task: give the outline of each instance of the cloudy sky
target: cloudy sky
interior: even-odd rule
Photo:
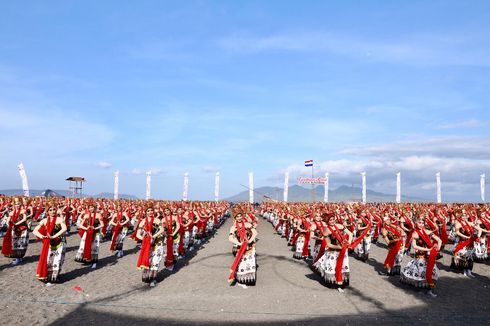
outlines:
[[[183,172],[190,172],[190,199],[210,199],[213,195],[214,172],[221,171],[223,197],[242,191],[249,171],[255,171],[255,186],[282,186],[284,171],[290,171],[293,184],[296,177],[310,173],[303,160],[314,159],[317,173],[330,172],[331,187],[360,184],[360,172],[367,171],[368,188],[394,194],[396,172],[402,172],[402,193],[435,199],[435,172],[441,171],[444,200],[479,201],[479,174],[490,173],[490,5],[488,1],[330,2],[236,1],[42,1],[2,1],[0,7],[0,189],[21,187],[16,165],[22,161],[26,168],[31,188],[66,189],[65,178],[74,174],[87,177],[86,192],[93,194],[113,190],[113,171],[120,170],[120,192],[144,197],[146,171],[153,171],[153,197],[181,199]]]

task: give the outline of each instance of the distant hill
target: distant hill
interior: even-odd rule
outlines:
[[[42,196],[45,191],[48,190],[54,192],[59,195],[62,196],[69,197],[71,194],[71,192],[67,190],[58,190],[46,189],[42,190],[30,189],[29,192],[31,197]],[[21,189],[7,189],[5,190],[0,190],[0,194],[6,195],[9,196],[22,196],[23,194],[23,190]]]
[[[7,189],[5,190],[0,190],[0,194],[8,196],[23,196],[23,189]],[[83,197],[102,198],[112,198],[114,197],[113,193],[102,192],[96,195],[83,194]],[[70,197],[72,194],[69,190],[53,190],[47,189],[61,196]],[[30,196],[34,197],[38,196],[42,196],[46,190],[40,190],[32,189],[28,191],[30,192]],[[132,195],[124,194],[120,194],[119,197],[121,199],[138,199],[138,197]]]
[[[357,187],[350,187],[345,185],[333,190],[329,190],[329,202],[338,202],[361,201],[362,193],[362,189]],[[263,201],[265,196],[275,200],[283,200],[283,188],[277,187],[265,187],[255,188],[254,200],[259,203]],[[298,185],[292,185],[288,191],[288,202],[311,202],[311,189],[305,188]],[[367,189],[366,193],[367,201],[370,202],[395,202],[395,195],[378,192]],[[247,190],[226,199],[224,199],[233,202],[241,202],[249,200],[249,191]],[[315,193],[316,201],[323,201],[324,193],[324,186],[320,185],[315,188]],[[402,202],[427,202],[428,200],[422,198],[402,196]]]
[[[112,193],[103,192],[91,197],[98,198],[103,198],[112,199],[114,198],[114,194]],[[130,199],[135,200],[139,198],[133,195],[123,194],[119,194],[119,199]]]

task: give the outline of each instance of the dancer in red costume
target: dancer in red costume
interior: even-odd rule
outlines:
[[[230,229],[229,236],[229,241],[237,246],[238,250],[230,270],[229,281],[232,284],[236,282],[244,288],[248,285],[255,285],[256,279],[256,261],[255,242],[257,234],[257,231],[253,228],[251,223],[245,221],[242,212],[237,212],[235,216],[235,221]]]
[[[385,217],[383,224],[382,233],[384,239],[388,247],[388,253],[386,258],[384,262],[384,267],[386,268],[386,272],[378,272],[382,275],[387,275],[391,276],[396,275],[400,275],[401,263],[403,259],[404,247],[404,239],[405,233],[398,223],[395,218],[391,217]]]
[[[123,243],[126,236],[128,232],[128,226],[130,219],[128,216],[128,210],[122,208],[121,204],[117,204],[115,209],[111,216],[110,223],[112,227],[112,233],[110,250],[117,253],[117,257],[119,258],[123,257]]]
[[[141,248],[137,264],[138,269],[143,270],[142,277],[142,281],[149,284],[150,288],[156,286],[156,279],[161,261],[165,254],[164,238],[163,236],[164,230],[160,219],[155,214],[154,206],[151,202],[145,210],[143,218],[137,227],[137,238],[142,241]]]
[[[87,205],[88,211],[81,216],[79,227],[79,234],[81,238],[79,249],[76,254],[75,261],[88,264],[92,264],[92,268],[95,269],[97,265],[101,238],[101,231],[104,225],[101,214],[97,213],[96,204],[94,201],[89,201]]]
[[[3,255],[10,258],[14,258],[12,264],[16,265],[20,264],[27,250],[29,242],[29,235],[30,215],[26,206],[23,206],[20,198],[14,198],[13,208],[8,214],[5,221],[7,228],[3,241],[2,250]]]
[[[42,240],[42,248],[38,264],[36,275],[39,280],[50,283],[58,281],[64,261],[66,246],[65,234],[67,230],[62,210],[58,210],[54,202],[49,202],[46,206],[47,215],[36,227],[32,233]]]
[[[351,232],[341,224],[337,223],[334,213],[326,215],[327,223],[326,227],[322,232],[324,239],[325,250],[322,256],[313,264],[313,268],[317,271],[324,280],[327,286],[331,288],[335,288],[339,290],[339,292],[343,292],[343,289],[349,285],[350,272],[348,254],[349,245],[351,244],[353,236]],[[316,222],[315,220],[315,227],[320,229]]]
[[[412,249],[415,253],[415,257],[411,260],[403,270],[400,279],[403,283],[411,285],[417,288],[424,288],[428,289],[427,294],[432,297],[438,296],[433,291],[436,285],[436,281],[439,277],[437,268],[435,264],[436,263],[437,255],[440,250],[442,243],[441,239],[431,230],[425,228],[424,217],[428,218],[428,214],[424,214],[421,218],[416,221],[415,228],[412,238]]]

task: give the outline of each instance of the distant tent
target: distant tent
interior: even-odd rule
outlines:
[[[47,189],[41,193],[41,196],[48,197],[63,197],[63,196],[49,189]]]

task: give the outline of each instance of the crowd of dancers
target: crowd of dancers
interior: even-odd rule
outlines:
[[[186,252],[196,249],[204,239],[212,235],[228,216],[229,203],[223,202],[181,202],[92,199],[57,199],[17,197],[0,197],[0,234],[3,238],[1,252],[5,256],[13,259],[12,265],[21,264],[27,251],[31,231],[42,243],[36,275],[39,280],[49,283],[58,282],[66,252],[66,238],[70,233],[71,229],[76,227],[80,238],[80,244],[74,260],[83,264],[89,264],[93,269],[97,268],[97,264],[101,242],[106,239],[110,244],[110,249],[119,259],[124,255],[124,242],[127,237],[137,242],[140,250],[136,268],[142,270],[142,281],[154,287],[162,260],[168,270],[173,270],[175,262],[185,256]]]
[[[420,288],[427,289],[428,296],[437,297],[434,291],[439,274],[435,261],[441,258],[446,246],[452,245],[447,252],[453,255],[450,268],[455,272],[459,272],[470,278],[474,277],[472,272],[474,262],[482,262],[488,259],[490,234],[490,205],[476,204],[452,204],[446,205],[424,204],[319,204],[265,202],[260,208],[260,214],[273,225],[278,234],[287,239],[288,244],[294,248],[293,258],[309,260],[312,269],[320,275],[328,287],[336,288],[341,292],[348,286],[350,277],[349,254],[362,261],[367,261],[371,244],[382,240],[387,244],[388,252],[383,264],[385,270],[378,273],[387,276],[399,276],[401,282]],[[413,259],[402,269],[403,255],[408,255]]]
[[[474,262],[483,262],[489,257],[490,223],[490,205],[476,204],[362,204],[354,203],[322,204],[264,202],[257,211],[251,204],[237,204],[232,207],[226,202],[184,202],[90,199],[55,199],[0,196],[0,241],[2,255],[13,259],[12,265],[20,265],[28,249],[30,232],[42,242],[36,273],[38,280],[53,283],[59,280],[66,252],[66,238],[75,227],[81,241],[73,260],[97,268],[101,243],[107,240],[110,249],[117,258],[123,257],[125,238],[138,243],[139,253],[136,267],[142,271],[142,281],[155,287],[161,261],[167,270],[173,270],[175,263],[189,252],[197,249],[202,240],[213,234],[223,223],[228,216],[233,216],[228,238],[233,245],[232,253],[235,257],[230,269],[229,282],[243,286],[255,285],[257,277],[257,213],[273,224],[278,234],[285,238],[294,251],[293,258],[307,260],[328,286],[343,291],[349,284],[350,274],[349,255],[364,262],[368,260],[371,244],[380,241],[385,242],[388,249],[381,276],[398,276],[401,282],[420,288],[425,288],[430,296],[436,297],[434,291],[439,275],[436,263],[444,251],[452,256],[450,269],[471,278],[475,277],[472,272]],[[403,255],[409,255],[412,259],[402,268]]]

